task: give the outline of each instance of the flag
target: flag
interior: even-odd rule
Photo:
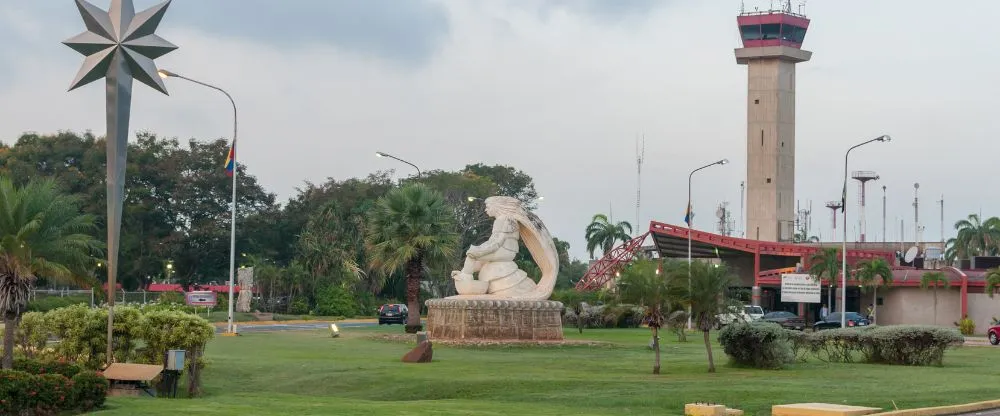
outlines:
[[[234,172],[235,164],[235,139],[227,154],[225,164],[225,168],[227,176],[233,176]]]
[[[693,216],[693,214],[691,208],[691,204],[689,203],[684,217],[684,221],[688,226],[690,229]]]

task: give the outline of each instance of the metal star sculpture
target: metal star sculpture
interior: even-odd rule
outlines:
[[[112,0],[107,12],[84,0],[76,0],[76,4],[83,18],[87,31],[62,42],[87,57],[70,87],[70,91],[102,78],[106,78],[107,133],[107,176],[108,288],[109,294],[114,294],[118,265],[119,239],[122,215],[132,82],[134,78],[166,95],[166,88],[158,74],[153,60],[177,48],[154,33],[169,5],[169,0],[136,14],[132,0]],[[109,305],[114,305],[114,295],[108,297]]]

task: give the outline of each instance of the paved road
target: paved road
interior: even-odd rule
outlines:
[[[986,410],[977,412],[961,414],[962,415],[955,415],[958,416],[1000,416],[1000,409],[994,409],[992,410]]]

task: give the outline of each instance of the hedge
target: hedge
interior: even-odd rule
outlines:
[[[71,379],[59,374],[32,374],[24,371],[12,370],[0,370],[0,415],[55,415],[65,411],[81,410],[86,411],[102,406],[108,391],[108,381],[94,372],[81,372]]]
[[[931,326],[908,325],[844,328],[808,333],[783,329],[772,323],[741,323],[727,326],[719,334],[719,341],[734,365],[744,365],[759,368],[778,368],[797,359],[805,361],[811,356],[822,361],[839,363],[856,362],[918,366],[941,365],[947,348],[961,345],[965,339],[956,329]]]

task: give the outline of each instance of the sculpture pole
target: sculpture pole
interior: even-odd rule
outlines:
[[[84,0],[75,0],[86,27],[86,31],[62,43],[87,57],[69,89],[70,91],[102,78],[106,78],[106,128],[107,202],[108,210],[107,227],[108,313],[107,364],[113,363],[113,311],[118,267],[118,256],[122,218],[132,85],[133,77],[166,95],[166,89],[158,75],[153,61],[178,47],[154,34],[171,0],[166,1],[137,14],[131,0],[112,0],[107,12]]]

